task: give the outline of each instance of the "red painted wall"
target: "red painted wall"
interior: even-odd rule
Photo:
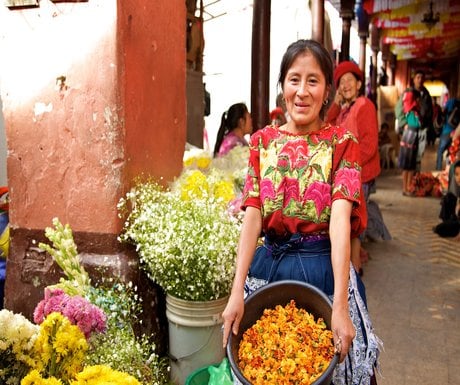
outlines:
[[[119,55],[124,57],[125,65],[125,73],[120,75],[125,86],[123,92],[123,102],[125,109],[127,164],[128,168],[126,176],[132,178],[143,173],[158,176],[164,176],[167,180],[180,172],[186,137],[186,69],[185,27],[186,13],[184,1],[160,1],[119,0],[120,13],[118,20],[119,42]]]
[[[158,0],[93,0],[81,3],[53,3],[48,0],[41,0],[38,8],[11,10],[0,6],[0,80],[8,148],[7,168],[10,193],[10,224],[12,228],[40,229],[51,225],[52,217],[58,217],[64,223],[70,223],[74,231],[102,233],[117,233],[121,227],[116,208],[118,200],[130,188],[133,177],[143,174],[170,179],[180,172],[186,133],[185,70],[185,5],[184,1]]]

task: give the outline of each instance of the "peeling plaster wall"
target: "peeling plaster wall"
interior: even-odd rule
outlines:
[[[163,295],[139,268],[137,255],[131,246],[118,242],[117,237],[122,225],[117,212],[117,202],[131,187],[136,176],[147,175],[169,181],[180,173],[186,137],[185,54],[185,3],[181,0],[90,0],[86,2],[52,2],[48,0],[40,0],[38,7],[9,10],[6,6],[0,6],[0,89],[8,151],[7,158],[8,183],[10,190],[10,253],[8,257],[5,291],[5,307],[32,319],[33,310],[43,295],[43,288],[57,281],[62,272],[50,256],[37,247],[39,242],[46,242],[44,228],[52,225],[53,216],[71,225],[76,244],[92,280],[97,282],[101,274],[131,281],[141,288],[145,313],[144,331],[163,339],[167,337]],[[160,348],[167,346],[164,340],[158,341]]]
[[[114,38],[116,34],[116,3],[100,0],[87,3],[72,3],[56,5],[48,1],[41,1],[39,9],[9,10],[2,6],[2,52],[6,52],[0,72],[8,150],[7,165],[10,189],[10,223],[12,228],[43,228],[50,225],[53,217],[57,216],[64,222],[70,222],[74,230],[101,232],[113,232],[116,225],[115,206],[121,190],[119,182],[121,173],[120,159],[124,159],[123,133],[119,118],[120,104],[117,94],[116,46]]]
[[[130,187],[135,176],[144,174],[171,179],[180,172],[185,142],[185,3],[176,1],[145,2],[140,0],[93,0],[81,3],[54,3],[42,0],[38,8],[15,10],[0,7],[0,53],[0,81],[8,149],[7,166],[10,190],[10,224],[12,228],[41,229],[51,225],[52,217],[58,217],[64,223],[70,223],[73,230],[100,233],[117,233],[121,227],[116,208],[118,200]]]

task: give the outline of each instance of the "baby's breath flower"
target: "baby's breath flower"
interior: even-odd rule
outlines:
[[[135,244],[143,266],[150,277],[168,293],[182,299],[204,301],[221,298],[228,295],[233,278],[235,257],[240,228],[240,221],[229,213],[228,202],[236,196],[231,182],[219,171],[211,170],[207,175],[197,170],[187,170],[176,180],[171,189],[164,190],[154,181],[138,183],[135,188],[136,197],[123,232],[119,239]]]

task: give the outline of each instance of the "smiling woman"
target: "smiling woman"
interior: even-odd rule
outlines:
[[[378,357],[379,339],[375,336],[366,309],[363,283],[350,264],[350,239],[362,232],[365,224],[362,208],[358,141],[351,132],[342,127],[324,123],[322,118],[333,79],[333,62],[330,53],[319,43],[313,40],[298,40],[288,46],[281,61],[279,81],[290,119],[288,123],[280,127],[271,125],[255,132],[250,139],[250,155],[242,202],[245,212],[238,250],[236,272],[230,297],[223,314],[224,323],[223,344],[227,344],[230,332],[237,335],[244,312],[244,297],[269,283],[288,279],[311,284],[333,299],[331,328],[335,344],[340,343],[340,358],[342,362],[334,373],[334,385],[368,384]],[[262,233],[263,245],[258,243]]]

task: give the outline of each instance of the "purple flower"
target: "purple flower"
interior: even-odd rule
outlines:
[[[36,324],[40,324],[43,322],[47,315],[53,312],[57,312],[62,313],[62,311],[68,298],[69,298],[62,289],[51,289],[45,288],[45,295],[43,300],[39,302],[34,311],[34,321]]]
[[[45,288],[45,298],[37,306],[34,312],[34,323],[41,324],[48,315],[53,312],[58,312],[67,318],[73,325],[77,325],[84,334],[87,339],[90,337],[91,333],[96,332],[101,333],[106,331],[106,316],[102,309],[92,304],[87,300],[80,296],[69,296],[61,289],[51,289]]]

